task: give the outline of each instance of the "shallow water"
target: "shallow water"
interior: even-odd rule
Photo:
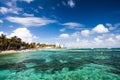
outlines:
[[[30,52],[18,54],[0,55],[0,80],[120,80],[120,49],[118,48],[114,49],[75,49],[57,50],[47,50]]]

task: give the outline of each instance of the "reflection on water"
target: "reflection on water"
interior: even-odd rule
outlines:
[[[0,80],[41,80],[120,80],[120,49],[70,49],[68,50],[52,50],[38,51],[26,53],[19,54],[1,55],[0,58]]]

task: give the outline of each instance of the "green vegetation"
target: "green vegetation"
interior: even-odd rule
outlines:
[[[33,43],[27,43],[23,41],[21,40],[23,39],[21,39],[16,36],[9,38],[6,37],[6,35],[2,34],[0,36],[0,51],[9,50],[17,50],[26,49],[39,48],[49,47],[56,48],[60,48],[60,46],[57,46],[53,44],[47,44]]]

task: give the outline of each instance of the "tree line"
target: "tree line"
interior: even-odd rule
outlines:
[[[0,49],[1,51],[8,50],[18,50],[25,49],[38,48],[51,47],[55,48],[57,46],[53,44],[44,44],[36,43],[32,42],[34,43],[29,43],[22,41],[22,39],[16,36],[10,37],[12,38],[7,38],[6,35],[2,34],[0,36]],[[59,47],[60,49],[60,46]]]

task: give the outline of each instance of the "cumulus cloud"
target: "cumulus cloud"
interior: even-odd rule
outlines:
[[[106,33],[110,31],[101,24],[100,24],[98,25],[92,29],[89,30],[85,29],[81,31],[77,31],[72,33],[73,34],[69,34],[65,33],[58,36],[61,38],[57,38],[60,40],[56,41],[63,45],[65,46],[63,47],[74,48],[109,48],[120,47],[120,34],[116,34],[108,33]],[[103,34],[95,34],[97,33],[105,33]],[[90,37],[86,37],[90,35],[91,35]],[[55,41],[57,40],[53,40],[51,41]]]
[[[22,10],[21,8],[16,8],[18,7],[12,8],[0,7],[0,13],[5,14],[9,13],[20,14],[18,12]]]
[[[93,32],[100,33],[106,33],[110,31],[106,28],[105,27],[103,24],[99,24],[94,28],[92,30]]]
[[[69,0],[68,3],[68,5],[72,8],[75,6],[75,2],[73,0]]]
[[[23,41],[28,42],[29,42],[29,43],[33,41],[33,39],[37,36],[32,36],[34,35],[30,32],[31,31],[26,28],[18,28],[16,29],[12,32],[12,33],[7,36],[10,37],[16,36],[22,39]]]
[[[98,25],[92,29],[91,30],[87,30],[87,29],[80,31],[82,32],[78,31],[77,31],[73,33],[70,35],[69,34],[69,38],[60,38],[62,39],[61,42],[62,40],[61,45],[62,43],[65,47],[72,48],[102,48],[109,47],[107,48],[114,47],[120,47],[119,44],[120,46],[120,35],[118,34],[106,33],[110,31],[108,29],[103,26],[105,25],[100,24]],[[86,37],[90,35],[91,33],[92,38]],[[94,35],[97,33],[103,33],[105,34],[100,34]]]
[[[69,34],[65,33],[62,34],[61,33],[59,37],[62,38],[68,38],[69,36]]]
[[[114,37],[108,36],[108,38],[102,39],[101,39],[97,37],[94,37],[96,38],[89,40],[83,39],[79,40],[81,39],[77,39],[77,42],[74,40],[67,42],[63,42],[62,45],[63,43],[65,47],[72,48],[105,48],[116,47],[120,47],[120,45],[119,40],[118,40],[114,38],[115,36]],[[103,37],[104,37],[104,36],[103,35]]]
[[[95,38],[94,39],[97,45],[98,44],[99,44],[98,47],[118,47],[120,45],[119,40],[115,37],[119,35],[115,34],[103,34],[102,36],[98,36]]]
[[[82,30],[81,33],[82,36],[88,37],[90,33],[90,31],[88,30]]]
[[[87,38],[89,37],[85,38],[81,36],[79,36],[77,35],[80,35],[80,32],[76,32],[77,36],[71,36],[73,35],[69,35],[69,38],[59,38],[58,42],[63,45],[65,46],[63,47],[74,48],[109,48],[116,47],[120,47],[120,35],[118,34],[101,34],[93,37],[92,35],[92,38]]]
[[[105,40],[110,43],[111,44],[113,44],[117,42],[115,41],[117,40],[113,39],[113,37],[109,37],[109,38]]]
[[[103,40],[102,40],[97,37],[93,39],[95,40],[94,41],[98,43],[102,43]]]
[[[84,40],[76,39],[79,41],[71,41],[64,43],[64,46],[68,48],[86,48],[91,44],[87,41],[89,40]]]
[[[34,26],[43,26],[51,23],[55,23],[56,21],[57,20],[52,20],[45,18],[31,17],[8,17],[5,19],[11,22],[20,24],[27,27]]]
[[[78,31],[75,32],[70,35],[73,37],[78,37],[82,34]]]

